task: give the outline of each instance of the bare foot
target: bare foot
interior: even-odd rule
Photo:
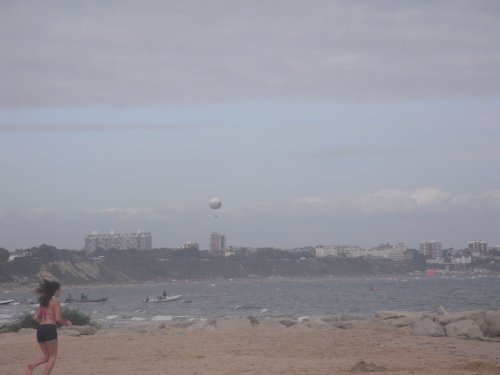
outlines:
[[[28,375],[31,375],[33,370],[33,369],[32,365],[27,365],[26,368],[26,373],[24,374]]]

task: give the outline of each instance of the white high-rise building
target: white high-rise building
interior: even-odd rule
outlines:
[[[484,241],[478,240],[475,240],[468,242],[468,249],[474,258],[475,257],[479,257],[485,255],[486,255],[487,251],[488,243]]]
[[[419,252],[423,255],[427,257],[429,257],[433,259],[437,259],[442,257],[442,243],[439,241],[432,240],[428,241],[421,241],[419,245]]]
[[[315,256],[318,257],[326,257],[330,256],[334,257],[338,256],[338,250],[336,246],[332,245],[327,245],[325,246],[321,245],[316,247],[315,246],[314,252],[315,250]]]
[[[98,250],[109,250],[113,249],[120,250],[134,249],[141,250],[148,250],[152,249],[152,237],[150,232],[145,232],[139,231],[136,233],[114,233],[113,231],[107,234],[98,234],[97,232],[93,232],[85,237],[85,253],[88,254],[92,253]]]
[[[213,232],[210,234],[209,241],[209,250],[210,252],[219,253],[224,251],[225,249],[225,236],[223,233],[217,232]]]

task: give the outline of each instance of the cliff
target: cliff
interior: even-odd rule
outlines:
[[[272,252],[242,256],[220,257],[211,257],[206,252],[194,251],[176,251],[163,249],[145,252],[137,251],[107,251],[102,259],[94,260],[86,258],[81,253],[69,252],[39,252],[24,258],[17,258],[12,262],[0,264],[0,282],[27,281],[36,279],[36,274],[42,270],[49,271],[64,283],[78,284],[85,283],[123,283],[139,281],[149,281],[171,279],[198,279],[260,277],[280,276],[291,277],[352,276],[386,274],[404,274],[416,269],[413,263],[398,263],[387,260],[373,260],[358,258],[319,258],[295,256],[286,253]]]

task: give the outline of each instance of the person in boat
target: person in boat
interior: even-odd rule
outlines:
[[[162,295],[165,299],[167,296],[166,290],[164,290]]]
[[[87,300],[88,300],[88,296],[83,293],[82,292],[80,298],[82,301]]]
[[[44,374],[49,375],[54,367],[57,358],[58,348],[57,331],[56,326],[58,323],[62,325],[72,325],[71,321],[62,319],[60,303],[57,298],[61,292],[61,286],[59,282],[54,279],[50,280],[42,279],[36,291],[39,296],[39,308],[34,317],[35,321],[39,323],[37,330],[37,341],[42,352],[43,356],[35,362],[31,363],[26,366],[26,375],[31,375],[34,369],[38,366],[45,364]]]

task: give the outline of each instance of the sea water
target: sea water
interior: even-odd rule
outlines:
[[[295,317],[307,315],[346,314],[369,316],[380,310],[400,310],[436,312],[440,305],[450,310],[500,309],[500,276],[469,277],[416,277],[329,279],[259,279],[203,281],[178,281],[152,284],[103,286],[63,286],[61,302],[70,294],[76,299],[83,293],[93,299],[107,297],[107,302],[72,303],[67,305],[90,315],[93,320],[120,323],[200,318],[241,317],[251,315],[258,317],[277,316],[288,316]],[[35,310],[35,294],[28,290],[15,289],[11,291],[0,289],[0,299],[14,299],[22,302],[0,307],[0,322],[11,320],[23,313]],[[183,295],[178,301],[160,303],[144,303],[145,297],[162,295],[164,289],[168,295]]]

